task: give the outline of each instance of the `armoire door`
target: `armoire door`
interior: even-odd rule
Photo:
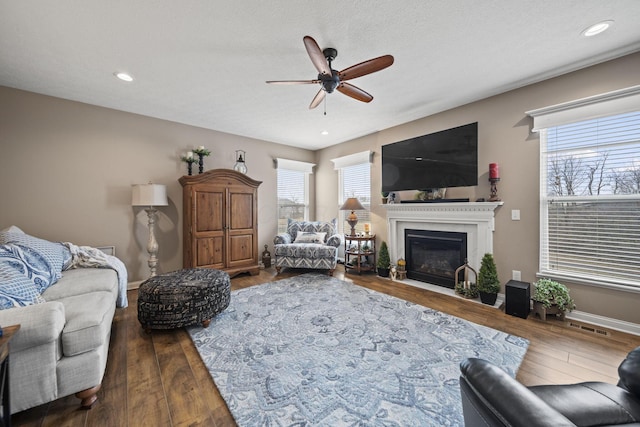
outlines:
[[[235,187],[230,187],[228,197],[229,216],[228,225],[228,252],[227,267],[235,267],[253,263],[257,256],[257,250],[256,231],[254,225],[257,217],[256,212],[255,190],[251,189]]]
[[[225,236],[225,190],[220,188],[216,189],[206,189],[200,188],[194,192],[192,200],[194,204],[193,209],[193,246],[192,250],[193,256],[193,267],[224,268],[225,264],[224,254]]]

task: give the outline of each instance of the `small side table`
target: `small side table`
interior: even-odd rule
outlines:
[[[363,272],[376,270],[376,257],[375,234],[371,234],[369,235],[360,235],[356,236],[346,235],[344,236],[345,246],[345,274],[350,270],[348,269],[355,270],[359,275]]]
[[[16,332],[20,329],[20,325],[2,327],[3,334],[0,338],[0,400],[1,404],[0,417],[0,425],[7,427],[11,425],[10,391],[9,386],[9,343]]]

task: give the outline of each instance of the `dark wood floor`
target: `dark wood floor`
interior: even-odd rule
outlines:
[[[129,291],[129,308],[118,309],[114,320],[107,369],[97,404],[90,411],[80,410],[78,398],[71,396],[13,415],[12,420],[14,426],[222,426],[235,426],[233,419],[187,333],[182,329],[148,334],[142,331],[137,320],[137,291]],[[617,367],[628,351],[640,345],[640,337],[611,330],[607,337],[577,329],[557,320],[541,321],[533,318],[525,319],[510,316],[497,309],[462,299],[436,293],[369,275],[358,276],[349,274],[346,279],[360,285],[509,333],[529,339],[531,343],[517,376],[518,380],[527,385],[589,381],[617,382]],[[256,276],[239,276],[231,280],[233,290],[297,275],[300,271],[284,272],[277,277],[272,269],[262,271]],[[336,278],[346,278],[340,267],[335,274]]]

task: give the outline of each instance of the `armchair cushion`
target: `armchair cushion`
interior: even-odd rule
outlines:
[[[317,221],[312,222],[308,221],[297,221],[289,219],[288,220],[287,232],[291,237],[294,242],[299,232],[322,232],[326,233],[324,237],[336,234],[337,226],[337,221],[335,218],[329,222]],[[325,241],[322,243],[326,243],[326,239]]]
[[[336,254],[337,248],[321,244],[310,244],[302,243],[304,244],[292,243],[294,244],[282,245],[278,245],[274,248],[276,257],[287,257],[298,258],[317,259],[326,258],[331,259],[335,258]]]

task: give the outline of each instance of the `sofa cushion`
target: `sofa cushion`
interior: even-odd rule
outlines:
[[[297,258],[318,259],[325,258],[334,259],[337,254],[337,248],[332,246],[327,246],[323,244],[317,244],[301,243],[303,244],[293,243],[294,244],[282,245],[276,245],[274,250],[277,257],[290,257]]]
[[[81,295],[98,291],[103,291],[111,293],[115,298],[118,293],[118,277],[116,271],[108,268],[79,268],[64,271],[63,276],[56,284],[48,288],[42,295],[46,301],[53,301],[72,296]]]
[[[66,323],[62,332],[62,351],[64,356],[72,356],[93,350],[104,344],[110,332],[112,319],[115,311],[115,297],[112,293],[99,291],[83,295],[72,296],[58,300],[64,305],[66,316]]]

